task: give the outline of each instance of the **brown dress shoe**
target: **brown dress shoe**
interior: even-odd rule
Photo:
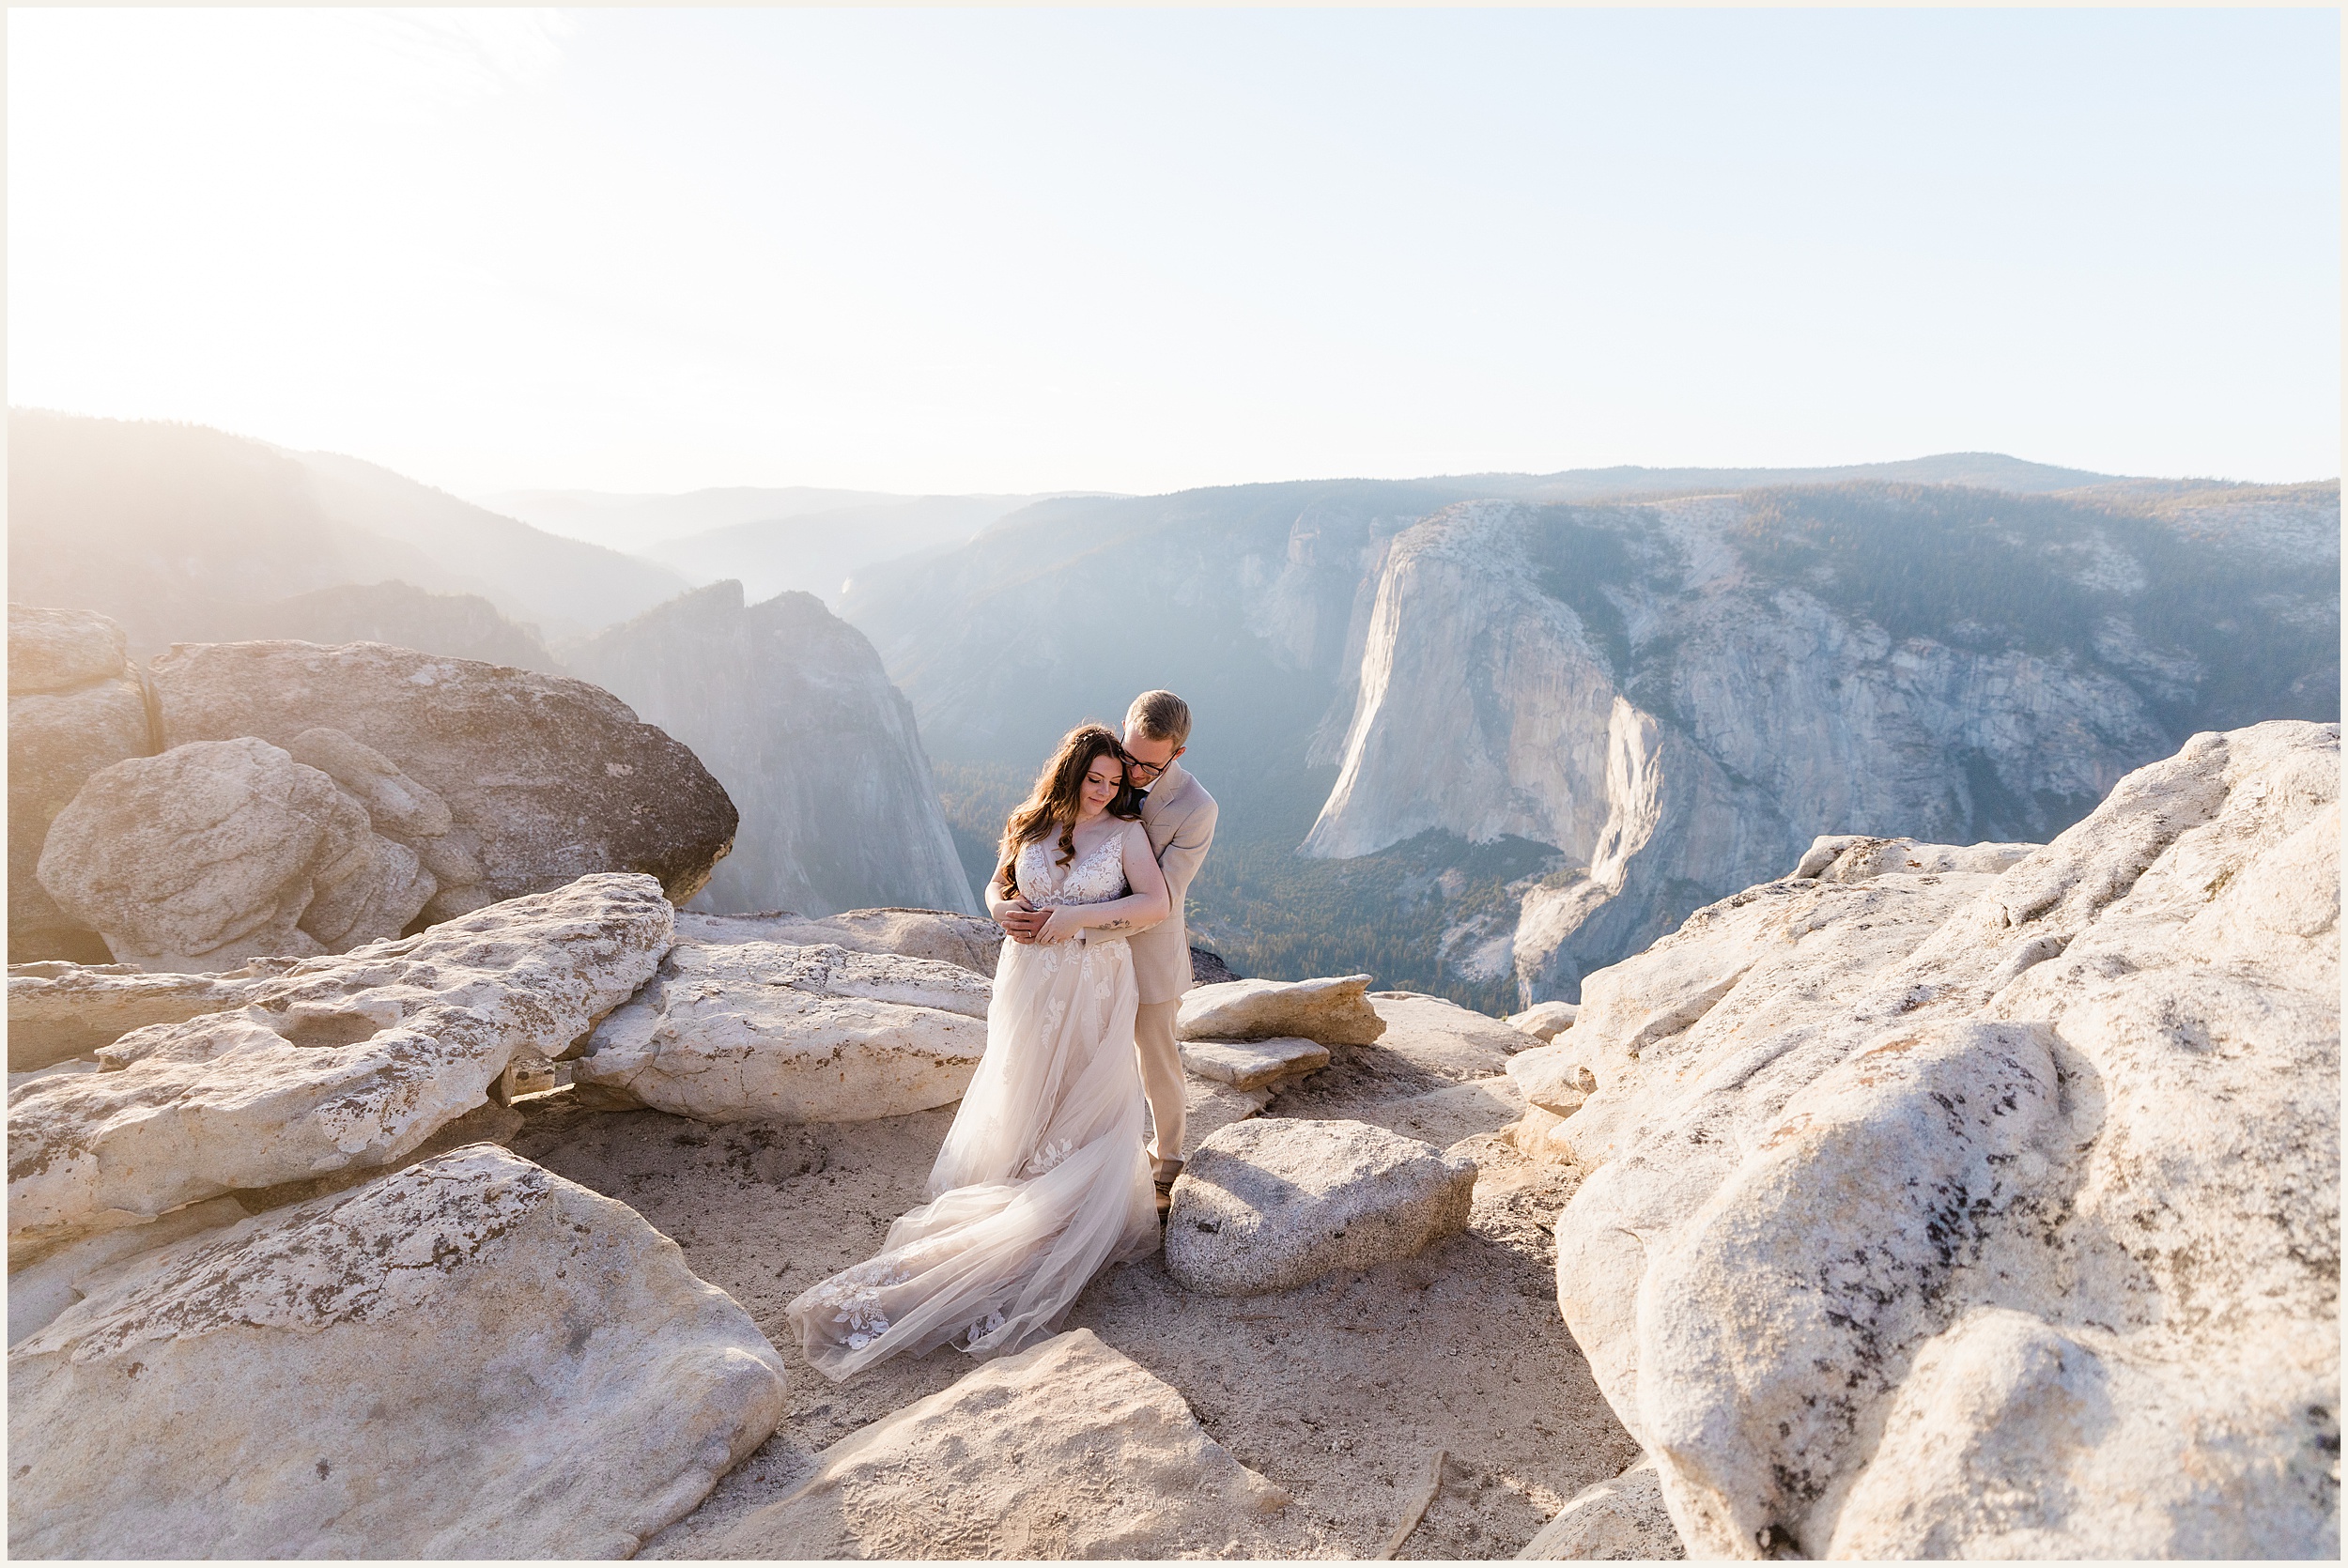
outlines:
[[[1171,1168],[1163,1170],[1156,1175],[1154,1182],[1157,1212],[1162,1222],[1166,1220],[1170,1208],[1172,1187],[1183,1170],[1183,1162],[1178,1161],[1171,1163]]]

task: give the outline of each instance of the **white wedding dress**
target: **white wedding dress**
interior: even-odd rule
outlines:
[[[785,1314],[810,1363],[833,1380],[841,1380],[885,1357],[951,1344],[977,1356],[1006,1354],[1052,1330],[1090,1277],[1105,1265],[1149,1254],[1159,1240],[1151,1163],[1145,1152],[1146,1113],[1134,1037],[1138,992],[1127,942],[1089,930],[1080,939],[1048,945],[1004,943],[989,1009],[987,1047],[928,1179],[932,1201],[895,1221],[880,1255],[825,1280],[791,1301]],[[1120,832],[1062,870],[1056,835],[1024,847],[1017,861],[1020,888],[1038,908],[1106,901],[1125,895]]]

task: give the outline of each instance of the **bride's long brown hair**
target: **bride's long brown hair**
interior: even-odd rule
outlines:
[[[1122,771],[1128,765],[1120,736],[1102,724],[1087,722],[1065,734],[1035,781],[1026,801],[1010,813],[1000,843],[996,882],[1010,894],[1017,895],[1016,861],[1022,847],[1058,829],[1060,866],[1068,866],[1074,858],[1074,827],[1082,809],[1082,784],[1094,760],[1105,754],[1115,759]],[[1106,807],[1107,814],[1129,822],[1140,818],[1140,802],[1128,776]]]

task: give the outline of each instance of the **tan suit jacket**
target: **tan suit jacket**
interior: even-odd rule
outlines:
[[[1141,822],[1168,884],[1172,911],[1166,919],[1130,937],[1141,1004],[1148,1005],[1176,1001],[1193,983],[1184,910],[1187,889],[1208,852],[1216,823],[1217,805],[1202,785],[1177,761],[1155,782],[1142,804]]]

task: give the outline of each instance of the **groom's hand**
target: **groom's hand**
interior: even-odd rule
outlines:
[[[1025,945],[1034,944],[1048,917],[1048,913],[1036,910],[1023,895],[1009,900],[990,900],[988,912],[1011,940]]]

